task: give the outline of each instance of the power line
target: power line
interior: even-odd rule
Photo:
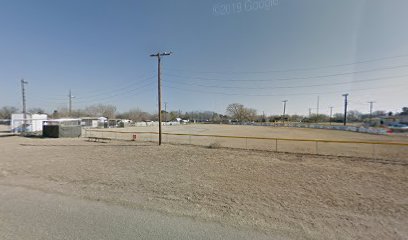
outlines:
[[[306,88],[313,87],[330,86],[343,85],[356,83],[376,81],[388,79],[394,79],[408,77],[408,74],[404,75],[392,76],[366,79],[357,80],[341,82],[333,83],[314,84],[308,85],[286,86],[273,86],[275,87],[270,86],[256,87],[246,87],[230,86],[208,85],[197,84],[191,83],[172,81],[168,81],[166,82],[182,85],[188,85],[201,87],[212,88],[236,89],[251,89],[255,90],[264,89],[285,89]]]
[[[133,93],[133,94],[129,96],[131,96],[135,94],[135,91],[137,91],[149,86],[151,86],[155,83],[153,82],[147,82],[149,83],[136,87],[138,88],[130,89],[128,90],[123,92],[117,93],[113,95],[107,96],[104,97],[91,100],[79,101],[76,103],[82,103],[97,102],[102,100],[111,99],[120,96],[124,96],[128,93]]]
[[[120,88],[112,90],[104,90],[104,91],[97,94],[84,96],[85,97],[80,97],[80,99],[86,99],[93,98],[105,95],[113,93],[125,91],[125,92],[131,87],[146,81],[147,80],[153,79],[155,76],[153,75],[148,77],[132,83]]]
[[[191,89],[187,89],[164,85],[165,87],[182,91],[193,92],[209,94],[225,95],[234,96],[241,96],[262,97],[267,97],[274,96],[278,97],[289,96],[297,96],[318,95],[329,94],[340,93],[344,91],[336,91],[307,93],[303,93],[285,94],[277,94],[279,95],[271,94],[250,94],[230,93],[220,92],[204,91]],[[380,89],[395,87],[406,86],[401,84],[396,84],[398,85],[388,85],[384,87],[374,87],[370,88],[354,89],[351,91],[362,91]]]
[[[341,76],[358,74],[378,71],[395,69],[408,67],[408,64],[404,64],[406,65],[390,66],[381,68],[377,68],[368,70],[355,71],[351,72],[344,72],[340,73],[323,75],[319,75],[303,77],[278,78],[272,79],[230,79],[212,78],[188,76],[183,76],[171,74],[164,74],[164,75],[183,79],[193,79],[209,81],[219,81],[240,82],[259,82],[280,81],[301,80],[310,79],[314,79],[330,77]]]
[[[234,71],[227,72],[217,71],[193,71],[180,69],[170,68],[164,68],[167,70],[171,70],[183,72],[197,73],[206,74],[247,74],[268,73],[289,72],[308,71],[313,70],[317,70],[331,68],[349,66],[351,66],[359,64],[375,62],[393,59],[408,57],[408,54],[403,54],[405,55],[400,55],[387,57],[377,58],[359,61],[351,62],[353,63],[336,64],[314,67],[297,68],[278,70],[256,71],[238,71],[240,72]]]

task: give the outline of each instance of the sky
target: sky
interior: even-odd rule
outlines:
[[[28,108],[40,107],[50,112],[68,105],[68,95],[70,88],[74,97],[72,101],[74,109],[100,103],[115,105],[120,112],[135,108],[154,113],[157,109],[157,59],[148,56],[156,52],[172,51],[173,55],[162,58],[163,102],[167,103],[167,110],[183,111],[206,110],[224,113],[228,104],[237,102],[267,114],[281,114],[283,109],[282,101],[287,100],[287,114],[308,114],[310,108],[314,114],[317,110],[317,98],[319,97],[319,113],[329,113],[329,107],[334,107],[334,112],[343,112],[343,93],[349,93],[349,109],[368,113],[370,101],[375,101],[374,110],[398,111],[408,104],[408,33],[406,29],[408,4],[407,0],[330,0],[206,0],[198,1],[178,0],[122,1],[104,0],[0,0],[0,106],[13,106],[22,108],[20,79],[24,78],[28,83],[26,87]]]

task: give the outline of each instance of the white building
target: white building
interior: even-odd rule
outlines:
[[[26,131],[29,132],[37,132],[42,131],[43,127],[43,122],[47,120],[48,118],[46,114],[28,114],[27,112],[26,117]],[[24,129],[24,114],[20,113],[21,114],[12,114],[11,119],[11,131],[15,133],[22,132]]]

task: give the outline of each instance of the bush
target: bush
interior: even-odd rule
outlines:
[[[209,148],[214,149],[216,149],[221,148],[221,144],[217,142],[213,142],[215,143],[211,143],[209,146]]]

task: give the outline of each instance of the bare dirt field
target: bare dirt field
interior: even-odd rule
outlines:
[[[100,143],[88,142],[83,139],[46,139],[14,137],[0,138],[0,184],[18,186],[126,206],[126,207],[151,209],[174,215],[188,216],[203,220],[213,221],[243,229],[255,229],[289,239],[408,239],[408,161],[391,161],[352,157],[342,157],[279,153],[261,151],[230,149],[211,149],[207,147],[164,144],[160,147],[150,142],[127,142],[113,141],[109,143]],[[252,134],[249,130],[244,134]]]
[[[188,144],[206,146],[216,143],[223,147],[264,150],[297,153],[307,153],[327,155],[354,156],[387,159],[408,160],[408,146],[382,145],[358,144],[350,143],[346,144],[342,143],[323,143],[291,141],[258,140],[250,139],[186,136],[163,135],[163,141],[169,143]],[[297,139],[308,139],[357,141],[384,142],[395,142],[408,143],[408,137],[396,134],[384,135],[377,135],[333,130],[279,127],[253,126],[223,125],[209,124],[190,124],[192,125],[166,126],[163,127],[163,132],[168,133],[174,133],[204,135],[217,135],[274,138]],[[109,129],[94,130],[83,135],[88,135],[118,139],[128,140],[132,139],[132,132],[157,132],[158,126],[154,127],[140,127]],[[153,134],[137,134],[137,140],[153,141],[157,141],[157,135]]]

